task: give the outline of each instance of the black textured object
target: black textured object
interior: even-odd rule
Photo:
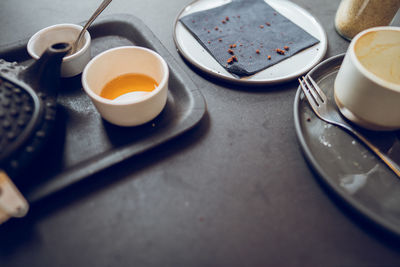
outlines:
[[[70,44],[55,44],[47,49],[38,61],[27,67],[22,66],[15,63],[11,63],[1,59],[0,62],[0,168],[4,170],[12,179],[16,179],[21,169],[27,166],[41,150],[56,118],[56,100],[58,91],[61,65],[62,59],[70,49]]]
[[[319,41],[301,28],[282,15],[262,0],[233,0],[231,3],[211,9],[190,14],[180,19],[180,20],[205,49],[228,71],[233,74],[240,77],[254,74],[287,58],[319,42]],[[281,49],[277,53],[277,49]]]

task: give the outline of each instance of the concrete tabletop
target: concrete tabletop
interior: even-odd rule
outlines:
[[[155,34],[198,86],[207,104],[207,113],[196,127],[178,138],[97,174],[81,183],[46,199],[33,206],[27,217],[10,221],[0,227],[0,266],[76,266],[292,266],[400,266],[400,242],[353,213],[322,184],[302,154],[294,129],[293,104],[298,85],[296,81],[278,85],[253,88],[222,83],[200,73],[185,63],[176,50],[172,35],[174,20],[180,10],[191,2],[187,0],[162,1],[114,0],[102,15],[121,13],[133,14],[142,20]],[[100,1],[1,0],[0,5],[0,45],[24,39],[40,29],[53,24],[86,21]],[[335,32],[333,20],[340,0],[295,0],[294,2],[306,9],[320,21],[326,31],[329,43],[326,58],[345,52],[349,43]]]

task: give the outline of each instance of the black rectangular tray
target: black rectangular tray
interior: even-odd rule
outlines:
[[[103,120],[88,97],[84,92],[81,86],[81,76],[61,80],[62,86],[59,94],[56,127],[49,144],[36,162],[30,173],[34,173],[32,181],[25,181],[17,185],[30,203],[34,202],[69,186],[91,175],[126,159],[150,149],[179,135],[195,126],[202,118],[206,109],[204,98],[196,86],[171,55],[144,23],[134,16],[125,14],[118,14],[99,18],[89,29],[92,38],[91,53],[92,57],[110,48],[128,45],[137,45],[152,49],[159,53],[168,63],[170,72],[168,100],[166,106],[159,116],[147,124],[136,127],[121,127],[115,126]],[[28,39],[0,47],[0,57],[8,61],[15,61],[23,65],[29,65],[32,61],[26,51],[26,46]]]

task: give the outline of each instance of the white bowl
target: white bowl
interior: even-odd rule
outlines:
[[[83,72],[82,77],[82,84],[84,89],[103,118],[111,123],[121,126],[135,126],[143,124],[155,118],[163,109],[166,103],[167,98],[169,73],[168,66],[164,59],[157,53],[149,49],[136,46],[124,46],[107,50],[96,56],[88,63]],[[159,84],[156,88],[147,94],[121,100],[111,100],[101,97],[100,94],[105,84],[119,76],[130,73],[143,74],[151,77]]]
[[[27,50],[31,57],[38,60],[42,54],[47,48],[53,44],[63,42],[70,43],[72,44],[76,39],[83,26],[72,24],[58,24],[56,25],[50,26],[43,29],[34,34],[29,40],[27,46]],[[61,68],[61,77],[72,77],[81,73],[90,59],[90,49],[91,39],[90,34],[86,31],[81,41],[82,46],[81,46],[76,53],[64,57]]]
[[[368,29],[355,36],[350,44],[334,83],[334,90],[335,100],[342,114],[347,118],[357,124],[365,128],[373,130],[391,130],[400,129],[400,27],[387,26],[385,27],[377,27]]]

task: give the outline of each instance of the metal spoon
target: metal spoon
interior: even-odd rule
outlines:
[[[112,0],[104,0],[90,18],[84,26],[80,32],[77,38],[73,44],[72,43],[72,47],[68,55],[73,54],[78,51],[79,44],[83,36],[87,29],[102,11],[110,4]]]

